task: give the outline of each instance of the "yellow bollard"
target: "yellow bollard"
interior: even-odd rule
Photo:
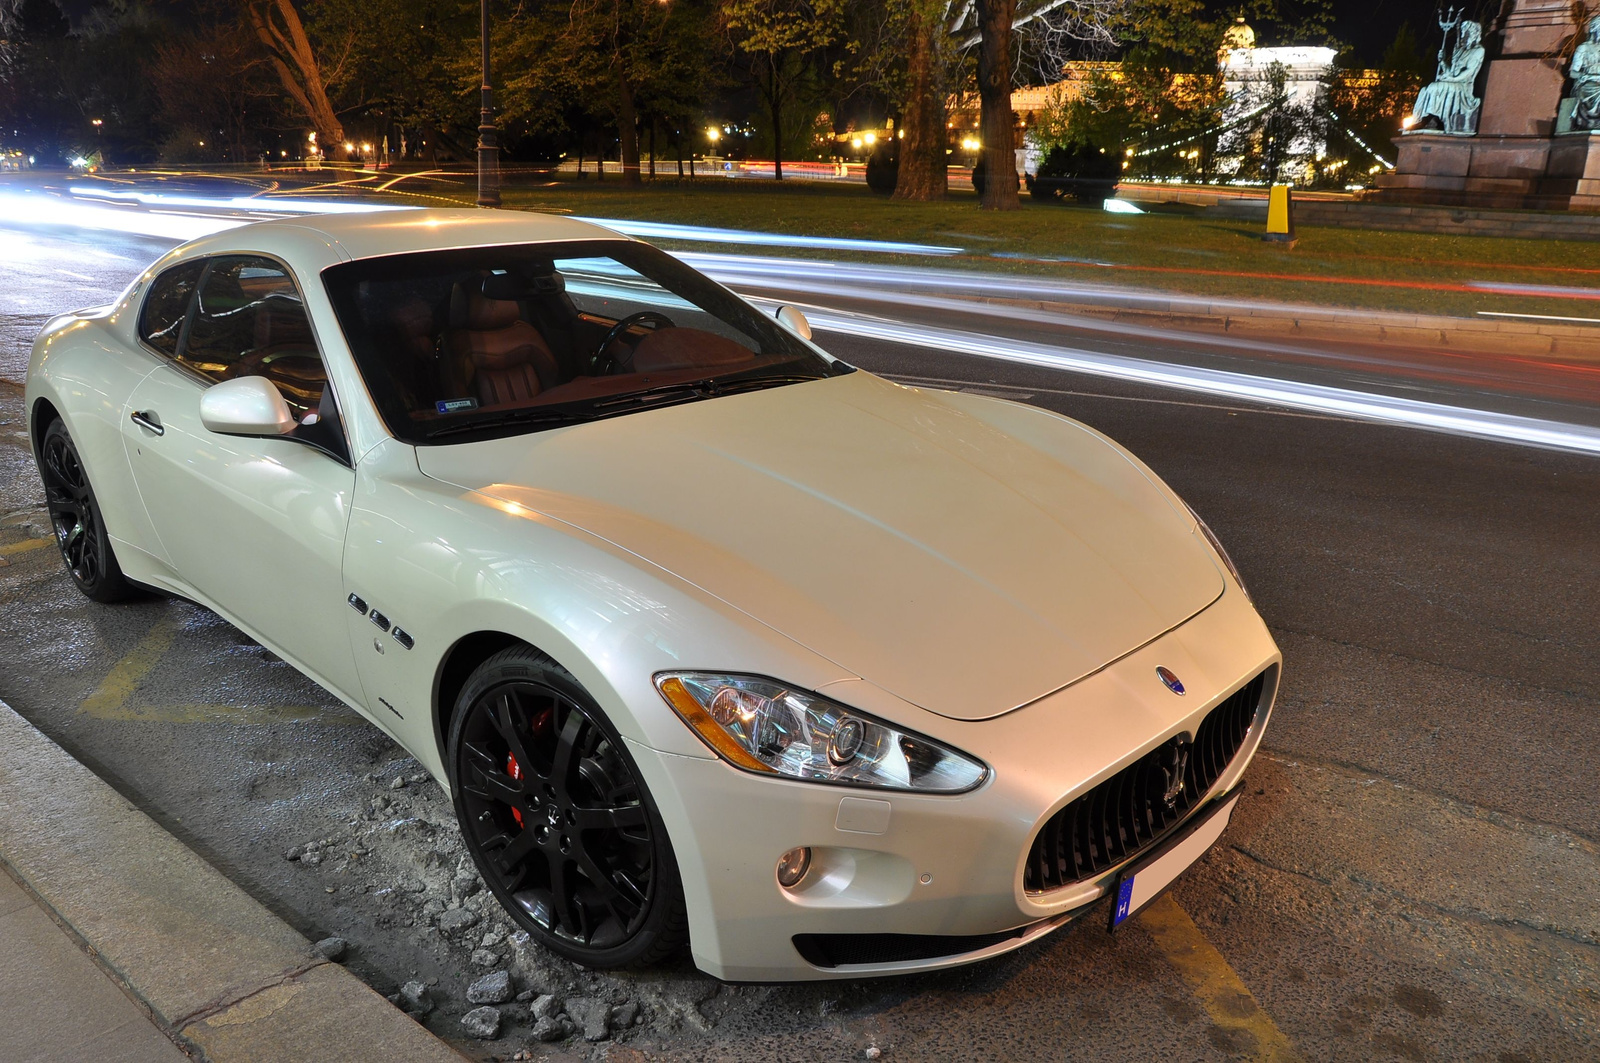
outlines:
[[[1293,218],[1293,204],[1290,185],[1276,184],[1271,186],[1269,193],[1267,228],[1263,237],[1265,241],[1285,244],[1291,249],[1297,242]]]

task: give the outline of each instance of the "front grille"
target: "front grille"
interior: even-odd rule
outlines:
[[[1202,800],[1239,751],[1260,707],[1268,673],[1263,672],[1212,710],[1201,723],[1188,750],[1182,791],[1169,806],[1164,796],[1188,736],[1178,735],[1068,804],[1048,820],[1033,841],[1024,870],[1024,888],[1030,892],[1049,891],[1097,875],[1117,865],[1166,835]]]
[[[858,934],[802,934],[793,936],[793,943],[803,959],[815,966],[825,968],[854,965],[900,963],[955,956],[973,952],[1019,937],[1030,928],[1024,927],[991,934],[965,936],[880,933]]]

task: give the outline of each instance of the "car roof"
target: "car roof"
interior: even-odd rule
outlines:
[[[346,256],[358,259],[413,252],[479,246],[599,239],[630,239],[600,225],[557,215],[512,210],[423,208],[337,213],[277,219],[240,227],[197,240],[186,246],[184,256],[250,249],[274,253],[312,237],[314,242],[336,245]]]

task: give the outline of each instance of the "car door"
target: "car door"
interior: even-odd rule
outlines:
[[[222,256],[207,264],[171,357],[135,388],[124,424],[135,481],[156,532],[178,578],[194,592],[347,701],[358,703],[359,685],[347,636],[341,569],[348,515],[355,480],[332,389],[298,289],[287,268],[274,260],[255,256]],[[207,388],[222,380],[251,375],[267,377],[279,387],[299,423],[290,436],[269,438],[224,435],[210,432],[200,421],[200,398]]]

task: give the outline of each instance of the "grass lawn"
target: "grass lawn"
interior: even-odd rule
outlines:
[[[954,191],[948,201],[930,204],[897,203],[855,185],[704,178],[691,182],[662,179],[641,189],[625,190],[618,179],[574,181],[570,178],[536,186],[511,185],[504,193],[507,208],[809,235],[880,239],[962,247],[963,254],[940,258],[749,247],[748,253],[897,261],[1035,275],[1190,294],[1468,316],[1487,310],[1600,319],[1600,244],[1577,241],[1526,240],[1300,226],[1298,245],[1292,251],[1262,242],[1258,223],[1175,213],[1116,214],[1074,205],[1038,204],[1024,196],[1021,212],[980,212],[971,190]],[[472,189],[464,184],[418,180],[400,184],[413,202],[472,202]],[[1585,289],[1587,298],[1494,294],[1466,287],[1475,281]],[[657,241],[668,247],[698,248],[691,244]]]

